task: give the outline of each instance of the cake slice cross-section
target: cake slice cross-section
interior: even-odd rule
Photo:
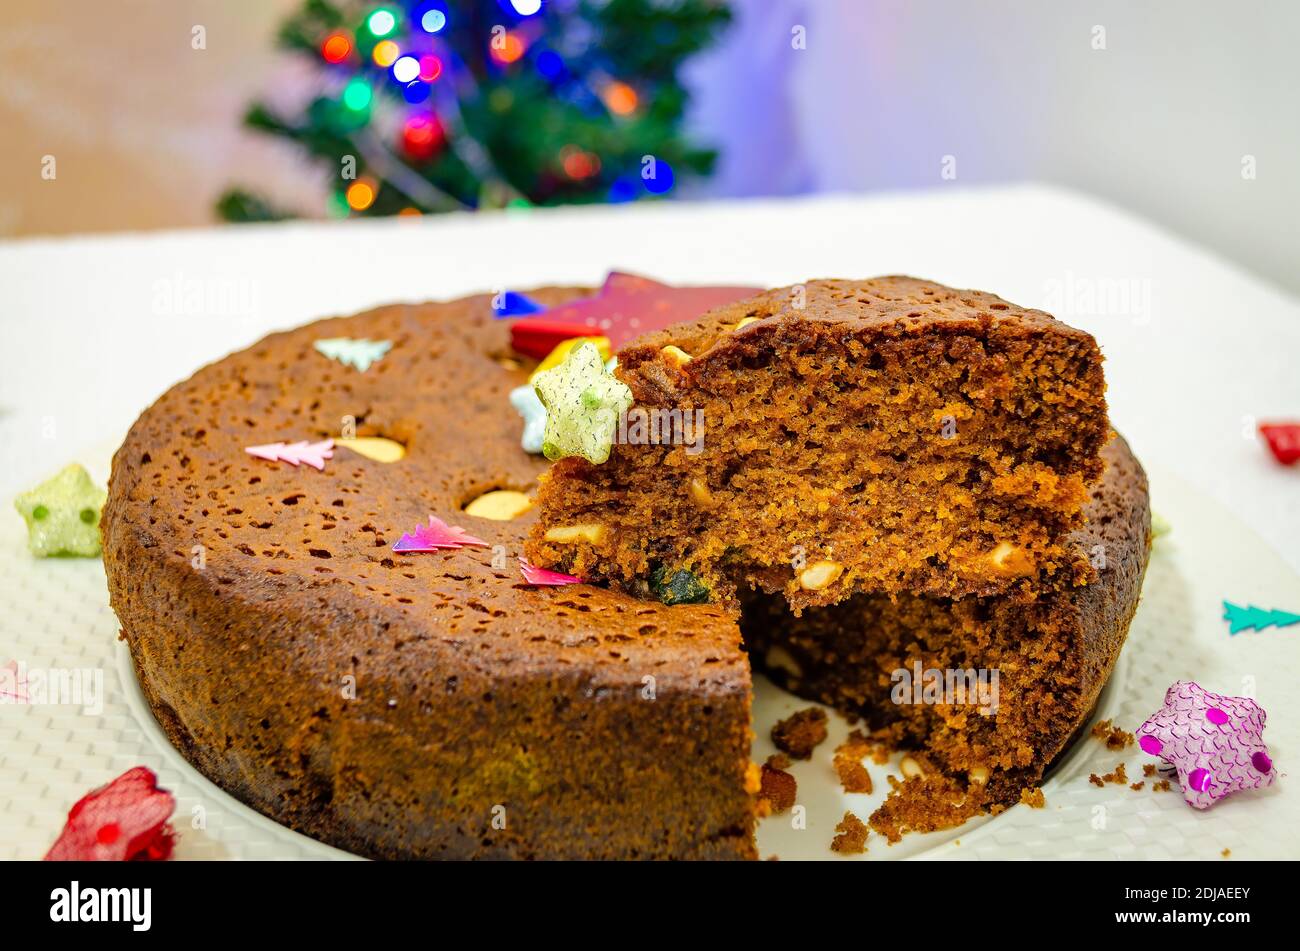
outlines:
[[[1109,436],[1100,351],[1091,335],[990,294],[897,276],[860,281],[822,280],[776,289],[637,340],[620,353],[616,374],[632,391],[635,403],[620,419],[612,452],[604,464],[562,458],[542,478],[538,518],[527,551],[534,563],[670,603],[710,600],[732,603],[748,588],[783,594],[793,610],[835,604],[859,592],[950,597],[1005,595],[1030,600],[1047,580],[1086,585],[1095,575],[1088,556],[1068,542],[1102,468],[1100,453]]]

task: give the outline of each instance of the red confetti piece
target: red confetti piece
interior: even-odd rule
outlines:
[[[311,443],[305,440],[290,444],[282,442],[246,447],[245,452],[255,457],[274,462],[287,462],[295,466],[302,464],[309,465],[323,472],[325,460],[332,458],[334,442],[331,438],[319,442]]]
[[[534,566],[525,559],[521,557],[519,561],[521,573],[528,584],[534,586],[559,586],[583,583],[582,579],[577,577]]]
[[[573,338],[593,335],[592,328],[584,324],[546,320],[527,319],[518,321],[511,327],[512,347],[519,353],[541,360],[550,354],[559,343]]]
[[[392,550],[396,552],[428,552],[445,549],[456,549],[462,547],[488,547],[487,543],[469,534],[463,529],[457,526],[451,526],[430,514],[428,524],[419,526],[413,532],[403,534]]]
[[[1258,429],[1267,442],[1271,452],[1281,464],[1290,465],[1300,459],[1300,423],[1260,423]]]
[[[638,336],[687,320],[692,320],[715,308],[756,295],[763,288],[744,286],[718,286],[676,287],[630,274],[611,272],[600,290],[595,295],[541,311],[536,317],[526,316],[512,324],[512,344],[517,351],[541,360],[563,340],[581,336],[607,336],[616,350]]]
[[[161,861],[171,857],[176,836],[168,822],[175,809],[175,800],[171,793],[158,787],[156,774],[146,767],[138,766],[127,771],[109,783],[84,796],[70,809],[64,829],[45,857],[45,861]]]

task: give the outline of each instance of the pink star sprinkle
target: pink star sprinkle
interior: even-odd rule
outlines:
[[[1177,681],[1168,689],[1163,706],[1136,730],[1140,749],[1149,754],[1160,757],[1176,769],[1186,803],[1203,810],[1232,792],[1269,786],[1276,780],[1276,773],[1262,738],[1266,712],[1253,699],[1213,694],[1191,681]]]
[[[469,534],[463,529],[457,526],[451,526],[430,514],[427,525],[420,525],[412,533],[404,533],[393,547],[394,552],[408,553],[415,552],[428,552],[445,549],[457,549],[461,547],[488,547],[487,543]]]

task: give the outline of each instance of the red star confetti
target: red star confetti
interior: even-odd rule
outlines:
[[[1206,809],[1216,801],[1236,791],[1266,787],[1275,781],[1276,773],[1262,738],[1266,712],[1253,699],[1213,694],[1192,681],[1177,681],[1166,692],[1164,705],[1135,731],[1141,749],[1151,755],[1158,756],[1176,769],[1186,803],[1198,809]]]
[[[147,767],[137,766],[83,797],[70,809],[64,829],[45,857],[45,861],[161,861],[170,857],[174,848],[175,834],[168,822],[175,809],[175,800],[171,793],[158,787],[156,775]]]
[[[759,294],[764,288],[741,286],[676,287],[630,274],[611,272],[598,294],[544,310],[515,321],[511,328],[513,346],[518,352],[542,360],[563,340],[597,333],[608,338],[616,350],[636,337],[685,320],[695,319],[709,310]]]
[[[1289,465],[1300,459],[1300,423],[1261,423],[1258,428],[1268,445],[1270,450],[1279,463]]]
[[[332,438],[313,443],[304,440],[290,444],[282,442],[246,447],[245,452],[255,457],[274,462],[287,462],[294,466],[304,464],[323,471],[325,460],[332,458],[334,444]]]
[[[488,547],[486,542],[468,534],[463,528],[449,525],[430,514],[427,525],[420,525],[412,533],[404,533],[391,550],[401,553],[418,552],[428,552],[446,549],[457,549],[461,547]]]
[[[519,561],[522,576],[527,584],[534,586],[560,586],[583,583],[582,579],[577,577],[534,566],[525,559],[521,557]]]

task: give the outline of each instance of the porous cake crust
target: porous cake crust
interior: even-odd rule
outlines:
[[[504,523],[470,517],[461,507],[488,489],[531,490],[545,462],[519,449],[519,423],[507,397],[528,375],[497,362],[511,356],[507,321],[494,320],[487,295],[447,303],[393,306],[273,335],[176,385],[142,415],[115,456],[102,525],[110,594],[146,697],[169,740],[205,775],[253,808],[310,836],[364,855],[388,858],[754,858],[753,811],[757,771],[750,768],[750,674],[734,618],[712,605],[671,608],[593,587],[524,588],[516,563],[533,514]],[[407,446],[405,459],[386,465],[339,447],[323,472],[253,459],[243,448],[274,441],[336,437],[350,415],[359,435],[387,436]],[[400,556],[391,545],[432,514],[500,548]],[[392,350],[363,374],[319,355],[313,341],[342,336],[393,341]],[[543,303],[556,303],[591,292],[570,287],[529,292]]]
[[[753,831],[759,771],[749,762],[751,675],[737,602],[670,606],[594,585],[529,589],[515,567],[537,510],[510,522],[479,520],[462,509],[493,488],[529,492],[548,464],[523,452],[507,393],[529,376],[509,346],[508,322],[494,320],[485,295],[446,303],[391,306],[278,334],[205,368],[169,391],[141,416],[116,455],[102,525],[110,595],[146,698],[168,738],[203,774],[251,807],[301,832],[359,854],[385,858],[756,858]],[[1007,774],[988,783],[997,799],[1040,767],[1085,717],[1113,665],[1138,595],[1149,535],[1145,483],[1126,446],[1116,440],[1090,507],[1115,570],[1099,570],[1088,587],[1045,594],[1040,651],[1016,646],[1036,629],[1028,620],[1002,639],[990,626],[972,628],[1004,657],[1046,666],[1051,695],[1022,694],[1024,726],[964,739],[954,723],[876,713],[881,661],[852,632],[858,621],[890,627],[889,598],[851,599],[834,608],[807,610],[795,627],[785,610],[767,624],[760,606],[742,624],[756,663],[781,675],[768,650],[779,645],[802,666],[790,689],[869,715],[905,743],[928,745],[955,771],[986,764]],[[336,437],[350,417],[359,436],[385,436],[406,445],[406,458],[388,465],[339,447],[323,472],[256,460],[243,451],[250,444]],[[391,545],[432,513],[495,546],[416,555],[396,554]],[[998,602],[902,596],[898,617],[928,616],[937,656],[954,651],[956,605]],[[363,373],[324,358],[312,344],[331,336],[393,341],[389,353]],[[547,305],[586,295],[583,288],[551,288],[528,292]],[[809,646],[810,626],[821,623],[844,644],[833,651]]]
[[[859,591],[956,597],[1012,593],[1031,598],[1047,579],[1069,574],[1077,584],[1092,578],[1091,566],[1064,544],[1101,469],[1099,453],[1109,434],[1100,352],[1090,335],[986,293],[958,290],[914,278],[889,277],[863,281],[824,280],[771,291],[637,340],[619,355],[618,373],[652,423],[639,431],[630,413],[626,436],[602,465],[564,458],[547,474],[538,498],[543,514],[529,541],[529,555],[537,563],[643,594],[654,577],[689,572],[714,599],[730,603],[748,586],[781,593],[793,608],[833,604]],[[678,415],[696,424],[690,439],[664,439]]]

